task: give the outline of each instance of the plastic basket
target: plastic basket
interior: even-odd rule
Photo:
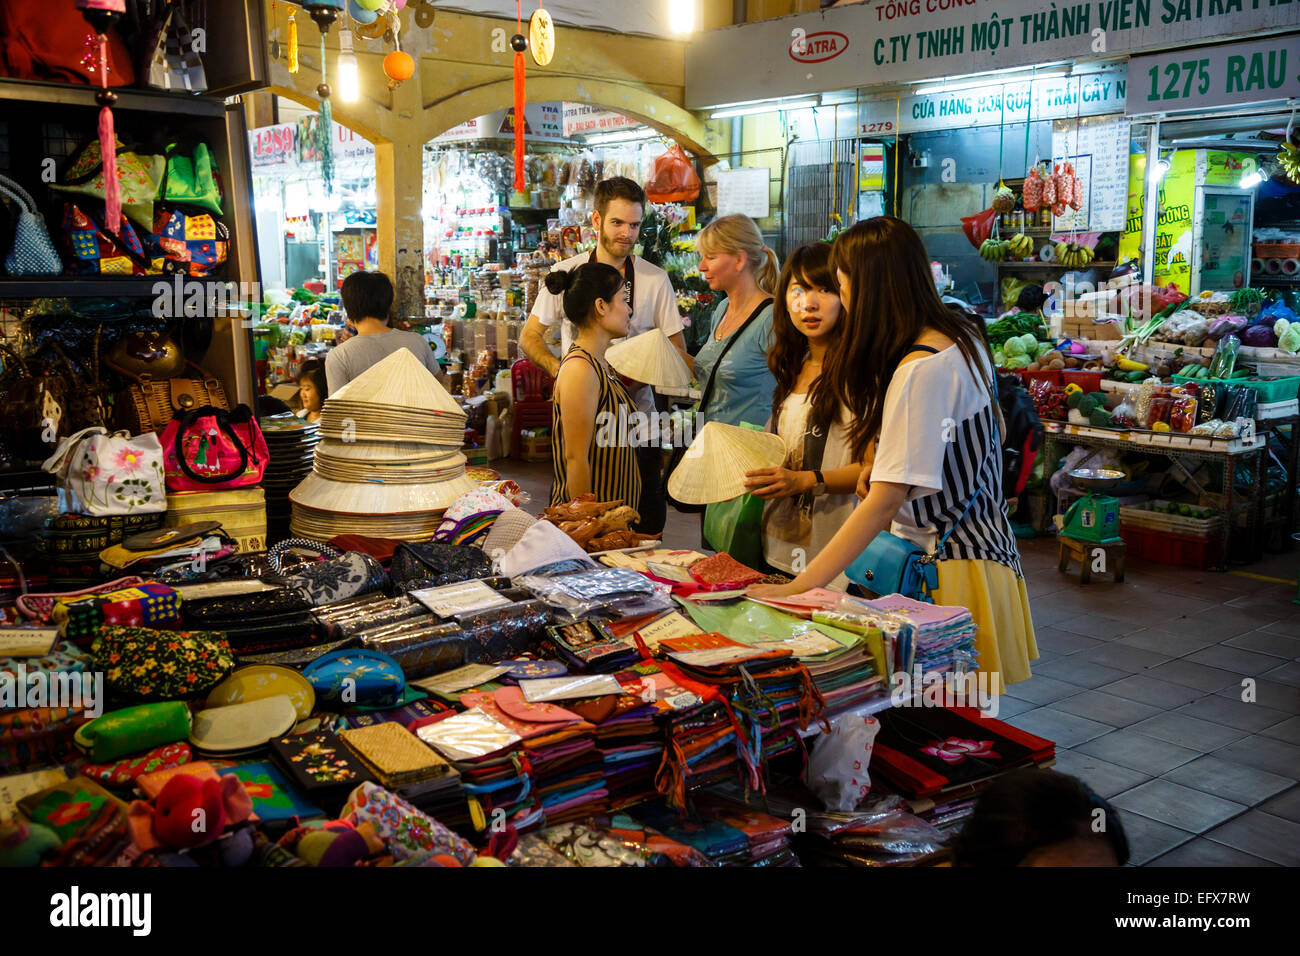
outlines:
[[[1206,570],[1220,565],[1222,554],[1222,543],[1219,538],[1201,539],[1127,524],[1121,521],[1121,533],[1126,545],[1126,552],[1129,557],[1137,557],[1160,563]]]
[[[1296,398],[1300,393],[1300,376],[1293,376],[1268,380],[1235,379],[1225,380],[1196,378],[1176,374],[1172,377],[1175,383],[1180,384],[1195,382],[1202,384],[1215,384],[1227,386],[1245,386],[1259,392],[1259,402],[1265,404],[1281,402]]]
[[[1173,515],[1152,510],[1156,506],[1166,506],[1169,502],[1159,499],[1130,506],[1120,506],[1120,522],[1152,530],[1179,534],[1197,538],[1207,538],[1217,536],[1222,530],[1222,515],[1217,515],[1204,519],[1180,515]]]
[[[1085,393],[1102,391],[1103,370],[1066,369],[1061,372],[1063,385],[1077,384]]]
[[[1046,369],[1034,370],[1022,369],[1017,371],[1027,388],[1032,381],[1039,380],[1045,380],[1052,384],[1058,386],[1062,384],[1062,371],[1054,369]]]

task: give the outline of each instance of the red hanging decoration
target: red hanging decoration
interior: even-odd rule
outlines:
[[[107,36],[101,33],[98,37],[99,47],[99,66],[101,90],[96,96],[101,104],[98,123],[98,132],[105,185],[105,225],[110,232],[117,234],[120,228],[121,210],[121,188],[117,173],[116,156],[116,142],[114,118],[110,106],[117,96],[107,87]]]
[[[527,49],[527,40],[522,31],[522,0],[517,0],[517,32],[511,41],[511,46],[514,51],[514,133],[515,140],[514,157],[514,181],[513,188],[516,193],[524,193],[526,188],[524,169],[524,141],[526,97],[525,84],[526,63],[524,54]]]

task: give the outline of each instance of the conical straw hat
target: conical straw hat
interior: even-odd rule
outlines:
[[[460,416],[464,414],[459,405],[438,382],[434,376],[409,349],[400,348],[345,385],[326,399],[325,405],[338,400],[354,403],[436,411]]]
[[[785,442],[779,436],[766,432],[709,421],[692,442],[668,480],[668,492],[677,500],[686,504],[707,504],[729,500],[746,492],[744,485],[746,471],[782,466],[786,456]]]
[[[606,353],[606,359],[617,372],[635,381],[666,388],[684,388],[690,385],[692,376],[678,349],[672,344],[661,329],[655,329],[630,337],[610,346]]]
[[[442,511],[458,497],[478,487],[478,483],[462,475],[449,480],[417,484],[400,484],[369,481],[361,482],[339,482],[314,473],[307,476],[289,495],[291,502],[319,511],[356,515],[399,515],[420,512]]]
[[[458,449],[441,450],[434,446],[412,442],[370,441],[354,441],[350,442],[326,438],[316,448],[316,458],[344,459],[361,463],[373,462],[382,464],[403,463],[435,464],[464,462],[464,457]]]

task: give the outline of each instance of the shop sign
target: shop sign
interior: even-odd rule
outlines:
[[[1172,154],[1171,164],[1158,187],[1158,217],[1155,239],[1154,281],[1158,285],[1174,284],[1185,293],[1190,289],[1197,150],[1180,150]],[[1120,239],[1119,260],[1140,259],[1145,198],[1146,154],[1135,154],[1130,157],[1128,207],[1125,230]]]
[[[496,111],[460,124],[435,138],[435,142],[461,142],[486,139],[512,139],[514,132],[514,110],[510,109]],[[528,103],[525,108],[525,139],[533,141],[562,141],[565,137],[563,113],[559,102]]]
[[[292,123],[283,123],[254,129],[249,132],[251,156],[251,168],[256,169],[284,164],[297,158],[297,126]]]
[[[1129,96],[1125,112],[1136,115],[1243,105],[1300,97],[1300,37],[1293,35],[1259,41],[1180,51],[1151,56],[1133,58],[1128,65]]]
[[[565,102],[563,106],[563,134],[566,138],[571,136],[639,127],[640,123],[637,119],[596,106],[584,104]]]
[[[699,34],[686,46],[686,108],[697,109],[776,96],[787,96],[962,76],[994,69],[1014,69],[1047,62],[1098,59],[1159,51],[1173,44],[1193,44],[1248,37],[1300,27],[1300,3],[1271,0],[1066,0],[1050,4],[1035,0],[882,0],[744,24]],[[1247,90],[1252,81],[1248,62],[1235,88]],[[1269,82],[1265,57],[1263,84]]]
[[[790,127],[803,139],[828,138],[827,115],[837,111],[838,137],[894,137],[897,124],[905,134],[1042,120],[1062,119],[1122,113],[1125,105],[1126,76],[1122,68],[1071,77],[1048,78],[1026,82],[995,84],[950,92],[940,92],[864,101],[858,105],[855,130],[853,105],[817,108],[815,125],[812,109],[791,114]]]
[[[333,125],[333,155],[336,163],[349,163],[374,162],[375,153],[373,145],[363,137],[335,121]],[[317,131],[321,117],[316,113],[307,113],[299,117],[297,127],[298,158],[300,162],[308,163],[320,162],[320,157],[317,142]]]

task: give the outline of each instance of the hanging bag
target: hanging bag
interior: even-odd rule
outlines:
[[[916,600],[933,603],[930,593],[938,587],[937,563],[949,537],[965,516],[979,494],[978,488],[956,523],[944,534],[933,552],[928,553],[913,542],[887,531],[881,531],[864,552],[850,564],[845,573],[848,580],[882,596],[897,593]]]
[[[56,477],[60,513],[99,516],[128,515],[162,512],[166,510],[162,447],[156,435],[150,433],[133,437],[123,430],[109,434],[104,427],[89,427],[65,438],[53,455],[43,463],[42,468]]]
[[[163,430],[177,414],[211,405],[223,410],[229,409],[229,403],[221,381],[195,363],[187,361],[188,375],[157,379],[148,374],[135,375],[105,357],[105,364],[114,371],[132,381],[131,385],[117,397],[115,404],[115,417],[117,425],[134,433]]]
[[[251,409],[241,404],[232,412],[210,406],[185,411],[170,421],[162,435],[167,490],[172,491],[209,491],[234,489],[260,484],[269,458],[267,444]]]
[[[710,504],[705,507],[703,532],[705,540],[715,551],[724,552],[741,563],[751,567],[762,567],[764,562],[762,534],[762,519],[765,501],[747,492],[727,501]]]
[[[66,385],[61,378],[42,369],[34,371],[19,354],[7,346],[0,345],[0,355],[5,360],[2,390],[4,414],[0,418],[0,434],[12,451],[26,459],[44,460],[57,435],[68,433],[66,408],[67,402]]]
[[[171,3],[161,21],[157,21],[152,36],[152,55],[149,61],[148,85],[155,89],[194,93],[207,91],[206,76],[202,61],[194,46],[193,33],[183,11],[183,3]]]
[[[0,175],[0,193],[12,200],[19,208],[13,244],[4,261],[4,267],[7,274],[14,276],[58,275],[63,271],[63,265],[47,229],[45,222],[31,196],[12,179]]]

